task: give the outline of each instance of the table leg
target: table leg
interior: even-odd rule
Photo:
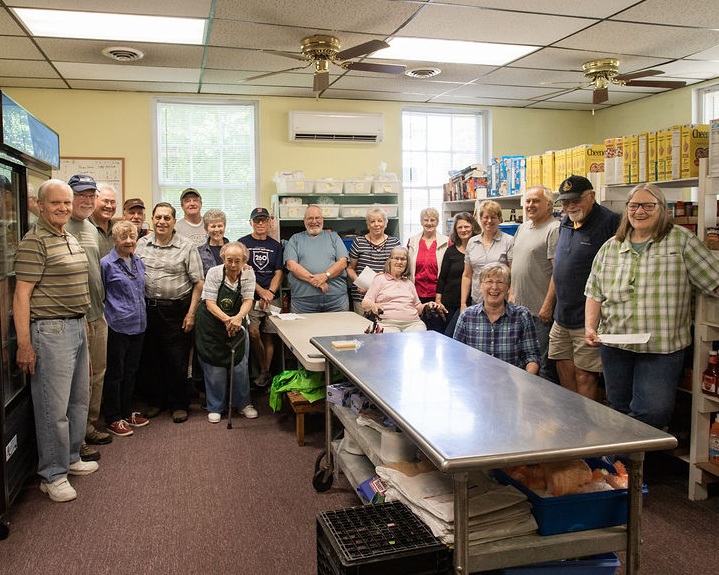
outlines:
[[[628,509],[627,532],[626,571],[626,575],[639,575],[640,571],[641,518],[642,514],[643,463],[644,452],[628,454],[627,466],[628,478]]]
[[[333,472],[332,448],[332,440],[333,436],[332,429],[332,411],[328,402],[326,402],[325,409],[325,431],[326,453],[326,458],[325,460],[327,469],[329,470],[330,474]],[[328,386],[332,384],[332,365],[330,361],[326,360],[325,363],[325,385]]]
[[[296,438],[298,446],[304,446],[305,444],[304,436],[305,434],[304,417],[304,413],[295,413],[296,421]]]
[[[468,472],[461,472],[453,475],[454,495],[454,569],[455,575],[468,575]]]

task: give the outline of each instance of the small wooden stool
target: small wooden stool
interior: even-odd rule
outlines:
[[[304,415],[308,413],[324,413],[325,409],[325,400],[322,399],[312,403],[306,400],[300,392],[296,391],[289,391],[286,395],[289,401],[291,407],[296,417],[296,437],[298,446],[305,446],[304,436],[305,434],[304,421]]]

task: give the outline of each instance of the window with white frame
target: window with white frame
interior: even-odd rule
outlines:
[[[179,198],[181,191],[187,187],[194,187],[202,194],[203,213],[210,208],[222,209],[227,215],[226,238],[233,240],[250,233],[249,214],[258,204],[257,143],[257,103],[246,101],[222,101],[175,99],[157,99],[154,106],[156,138],[154,147],[156,176],[153,202],[166,201],[176,207],[178,220],[183,217]]]
[[[719,84],[712,84],[714,85],[707,86],[698,90],[698,106],[699,116],[697,120],[700,123],[708,123],[712,120],[719,118]]]
[[[402,113],[402,127],[403,137],[402,148],[403,180],[402,213],[402,241],[406,242],[410,236],[421,231],[420,214],[423,208],[434,207],[442,214],[443,186],[449,179],[449,172],[460,170],[473,163],[487,163],[488,145],[488,111],[476,111],[445,110],[432,108],[405,108]]]

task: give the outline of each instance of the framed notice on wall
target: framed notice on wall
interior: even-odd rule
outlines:
[[[60,157],[60,169],[52,171],[52,177],[66,181],[75,174],[84,174],[93,177],[98,184],[106,183],[114,187],[117,193],[117,205],[115,217],[122,217],[122,206],[125,200],[124,185],[124,158],[78,157]]]

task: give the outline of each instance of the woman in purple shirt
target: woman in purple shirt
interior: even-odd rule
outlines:
[[[103,393],[103,408],[107,430],[117,436],[133,435],[133,427],[145,426],[150,422],[138,412],[132,412],[131,403],[136,373],[138,368],[147,321],[144,296],[145,288],[145,270],[143,262],[133,253],[137,242],[137,229],[130,221],[116,222],[112,229],[114,248],[100,262],[102,278],[105,290],[105,318],[108,325],[107,364]]]

